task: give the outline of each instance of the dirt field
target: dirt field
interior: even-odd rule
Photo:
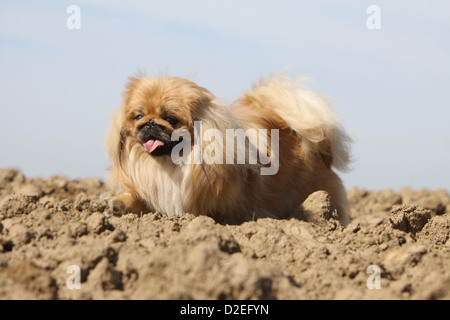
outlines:
[[[107,216],[100,195],[106,191],[103,182],[97,179],[69,180],[57,175],[48,179],[26,178],[16,169],[0,170],[0,299],[450,299],[450,197],[446,191],[412,190],[404,189],[397,193],[390,190],[374,191],[351,189],[348,194],[352,210],[352,222],[344,229],[333,217],[333,208],[326,193],[318,192],[310,196],[303,205],[309,221],[296,219],[286,220],[261,219],[234,226],[217,224],[209,217],[195,217],[189,214],[178,217],[167,217],[157,213],[143,215]]]

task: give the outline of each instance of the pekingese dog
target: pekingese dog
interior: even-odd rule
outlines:
[[[108,179],[112,193],[109,202],[112,213],[132,212],[137,213],[158,212],[170,215],[180,215],[184,213],[212,216],[217,222],[234,224],[262,217],[289,218],[301,210],[301,204],[313,191],[324,190],[328,192],[342,224],[346,225],[350,219],[345,189],[333,167],[344,171],[349,161],[348,144],[350,140],[324,96],[303,87],[299,81],[290,81],[283,74],[276,77],[271,76],[267,81],[262,80],[250,90],[244,93],[231,105],[226,105],[205,88],[183,78],[166,76],[151,78],[139,75],[130,79],[125,91],[121,108],[116,112],[107,134],[107,150],[112,161]]]

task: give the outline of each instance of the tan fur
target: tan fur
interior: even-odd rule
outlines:
[[[328,192],[343,224],[348,224],[349,217],[346,193],[341,181],[330,166],[344,169],[349,160],[347,145],[349,139],[323,96],[305,89],[281,76],[260,82],[255,88],[243,94],[231,107],[225,106],[207,90],[185,79],[166,76],[152,79],[144,77],[132,78],[126,89],[122,106],[115,115],[107,134],[107,148],[112,162],[109,179],[113,194],[113,203],[123,211],[140,212],[157,211],[170,215],[188,212],[198,215],[208,215],[223,223],[238,223],[257,217],[287,218],[295,212],[308,195],[317,190],[324,190]],[[180,121],[178,127],[189,131],[193,137],[195,121],[201,121],[204,131],[213,128],[225,133],[225,129],[269,129],[279,129],[279,169],[276,175],[260,175],[261,164],[174,164],[169,155],[157,157],[150,155],[136,138],[139,122],[134,121],[134,113],[137,108],[144,114],[143,122],[151,119],[160,124],[164,123],[162,112],[175,114]],[[224,141],[215,141],[210,143],[226,145]],[[203,144],[203,152],[208,146]],[[268,152],[273,161],[274,155]],[[224,153],[231,151],[224,148]]]

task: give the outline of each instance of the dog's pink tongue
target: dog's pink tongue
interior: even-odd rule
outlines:
[[[163,142],[159,140],[152,140],[152,139],[148,141],[144,144],[144,146],[149,154],[150,153],[151,153],[157,148],[164,145],[164,142]]]

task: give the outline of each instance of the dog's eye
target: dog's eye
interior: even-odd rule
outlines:
[[[140,120],[143,116],[140,114],[136,115],[135,118],[136,120]]]
[[[172,125],[170,126],[175,126],[178,122],[179,121],[175,118],[173,117],[167,116],[162,119],[168,122],[170,122],[168,123]]]

